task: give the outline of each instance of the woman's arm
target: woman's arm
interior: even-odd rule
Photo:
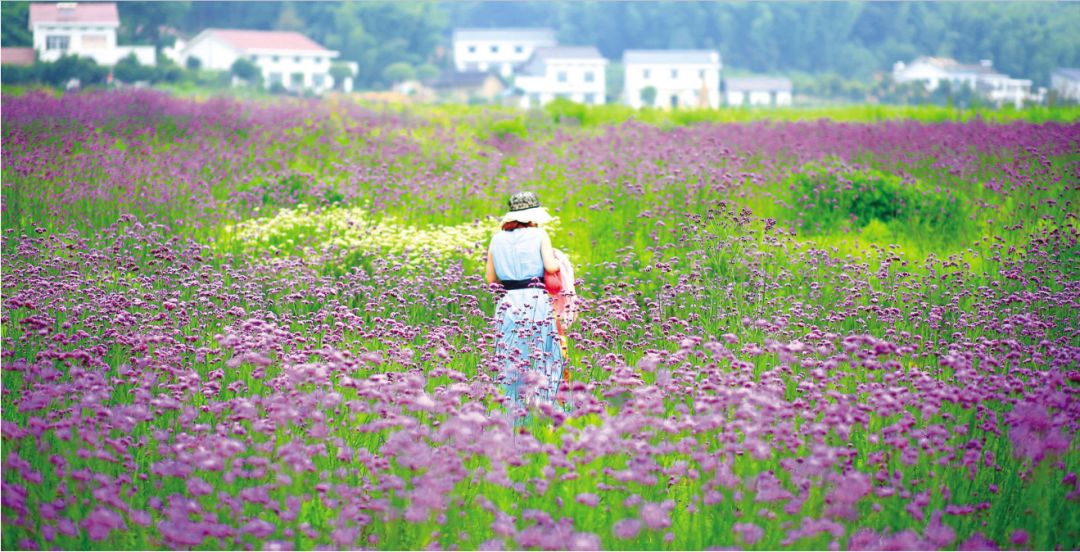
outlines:
[[[498,281],[494,267],[493,262],[493,257],[490,248],[486,256],[486,272],[485,276],[488,284],[492,284]]]
[[[560,265],[557,259],[555,258],[551,241],[546,231],[542,231],[543,235],[541,246],[541,253],[545,270],[547,272],[553,273],[558,271],[560,269]]]

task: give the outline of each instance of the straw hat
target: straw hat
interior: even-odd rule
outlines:
[[[502,219],[502,223],[513,221],[525,223],[532,223],[543,224],[551,221],[552,217],[545,208],[541,206],[538,198],[535,193],[526,191],[513,194],[508,201],[510,209]]]

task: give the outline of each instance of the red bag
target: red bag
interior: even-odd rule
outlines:
[[[544,271],[544,283],[547,290],[552,296],[558,296],[563,290],[562,280],[560,271],[552,272]]]

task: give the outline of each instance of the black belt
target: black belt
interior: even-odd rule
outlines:
[[[538,277],[534,278],[521,280],[501,280],[501,284],[506,291],[531,288],[543,288],[545,283]]]

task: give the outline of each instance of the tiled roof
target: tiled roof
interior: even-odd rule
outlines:
[[[779,77],[736,77],[734,78],[725,78],[724,83],[725,91],[736,92],[767,91],[786,91],[790,92],[792,89],[791,79]]]
[[[35,24],[50,23],[99,23],[119,25],[119,17],[116,3],[91,2],[75,3],[41,3],[35,2],[30,4],[29,19],[29,24],[32,28]]]
[[[222,29],[206,29],[202,34],[212,36],[242,51],[259,50],[270,50],[332,52],[299,32]]]
[[[720,60],[719,52],[710,50],[626,50],[623,55],[623,64],[693,64],[697,65],[704,64],[718,64]]]
[[[555,44],[555,30],[548,28],[460,28],[453,30],[453,41],[472,40],[517,41]]]
[[[31,65],[35,62],[36,54],[34,48],[26,48],[6,47],[0,49],[0,64],[11,65]]]

